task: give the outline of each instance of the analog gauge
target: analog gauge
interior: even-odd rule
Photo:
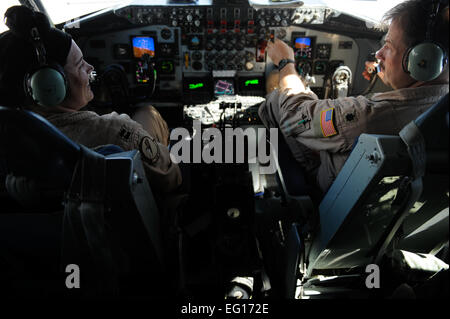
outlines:
[[[322,59],[329,59],[331,55],[331,49],[332,45],[330,44],[319,44],[317,45],[316,54],[317,58]]]
[[[302,61],[297,64],[297,70],[299,74],[299,75],[304,76],[307,74],[311,74],[312,67],[310,62],[309,62]]]
[[[314,64],[313,73],[319,75],[326,74],[328,67],[328,61],[316,61]]]
[[[246,51],[245,56],[246,61],[250,61],[254,59],[255,57],[254,53],[249,51]]]
[[[281,28],[277,30],[276,33],[277,38],[282,39],[284,39],[286,36],[286,30],[283,28]]]
[[[166,28],[165,28],[161,30],[161,36],[163,39],[168,40],[172,35],[172,33],[170,29]]]
[[[194,51],[192,54],[192,59],[196,61],[197,61],[202,59],[202,53],[199,51]]]

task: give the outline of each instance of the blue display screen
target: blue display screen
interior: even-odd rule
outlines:
[[[155,57],[155,45],[154,38],[152,37],[133,37],[132,40],[133,49],[133,53],[134,57],[139,58],[143,57],[142,56],[142,55],[147,54],[151,57]]]
[[[307,37],[298,37],[300,38],[296,38],[295,43],[295,48],[297,49],[301,49],[310,48],[311,46],[311,38]]]

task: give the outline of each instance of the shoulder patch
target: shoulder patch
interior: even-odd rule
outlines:
[[[132,134],[132,130],[125,125],[122,125],[119,132],[119,137],[123,140],[127,142],[129,141]]]
[[[156,162],[158,160],[159,156],[159,149],[157,144],[155,140],[149,136],[145,136],[141,139],[139,149],[142,155],[143,159],[147,161],[152,164]]]
[[[320,119],[320,125],[323,137],[328,137],[336,135],[337,133],[333,123],[334,112],[334,108],[331,108],[324,110],[321,112]]]

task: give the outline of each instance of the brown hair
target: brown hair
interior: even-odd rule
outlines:
[[[448,54],[449,48],[449,11],[448,0],[441,1],[419,0],[407,0],[394,7],[385,14],[383,18],[383,22],[388,23],[394,20],[399,22],[404,32],[404,42],[407,47],[415,45],[425,40],[431,13],[433,7],[433,3],[440,2],[439,11],[435,19],[434,27],[431,31],[431,40],[439,43]]]

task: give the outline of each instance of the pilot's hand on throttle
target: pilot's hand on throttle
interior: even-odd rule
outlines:
[[[294,53],[292,48],[290,47],[284,42],[278,39],[275,39],[274,42],[270,41],[268,41],[267,48],[267,53],[270,58],[273,62],[274,64],[278,66],[279,62],[283,59],[289,59],[294,60]]]

